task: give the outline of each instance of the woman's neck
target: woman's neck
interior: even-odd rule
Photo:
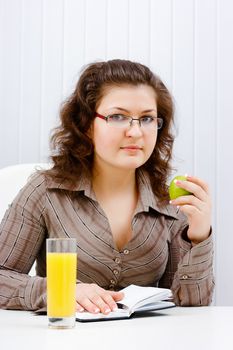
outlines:
[[[136,191],[136,181],[135,170],[113,169],[106,168],[104,169],[94,169],[93,174],[92,182],[93,188],[96,194],[108,195],[112,195],[116,194],[134,192]]]

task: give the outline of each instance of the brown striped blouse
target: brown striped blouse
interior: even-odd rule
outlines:
[[[46,274],[45,241],[47,237],[73,237],[77,238],[78,260],[78,282],[95,283],[104,288],[118,290],[130,284],[171,288],[177,305],[208,305],[211,301],[214,283],[213,276],[213,248],[212,235],[206,240],[193,247],[185,238],[188,225],[184,215],[169,204],[163,207],[158,206],[155,195],[153,194],[148,176],[142,172],[138,172],[139,200],[132,221],[132,228],[133,234],[131,239],[120,252],[114,243],[107,217],[97,201],[90,182],[86,177],[82,179],[76,187],[71,189],[69,185],[64,183],[59,184],[39,173],[34,176],[19,193],[5,214],[0,227],[0,307],[11,309],[42,310],[46,309]],[[32,277],[27,275],[36,259],[37,275]]]

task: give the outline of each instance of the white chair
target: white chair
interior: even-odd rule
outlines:
[[[27,164],[21,164],[10,166],[0,169],[0,223],[2,219],[6,210],[16,196],[19,191],[26,183],[29,177],[38,169],[47,169],[51,166],[46,163],[29,163]],[[29,274],[31,275],[35,275],[35,267],[34,264]]]

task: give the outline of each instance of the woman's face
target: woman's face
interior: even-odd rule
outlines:
[[[138,121],[133,121],[131,127],[129,123],[123,127],[118,127],[107,122],[97,116],[94,120],[91,133],[94,146],[94,168],[101,169],[108,167],[120,169],[135,169],[141,166],[148,160],[152,153],[156,143],[157,135],[157,128],[140,127]],[[132,85],[116,86],[108,87],[98,105],[96,112],[104,117],[115,114],[120,114],[126,116],[130,116],[137,119],[143,116],[150,116],[157,117],[157,106],[155,93],[151,86],[143,85],[134,86]]]

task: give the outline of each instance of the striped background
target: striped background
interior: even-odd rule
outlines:
[[[174,163],[180,173],[188,173],[200,176],[209,181],[213,199],[213,222],[216,235],[216,303],[220,305],[232,305],[233,274],[230,269],[233,264],[233,255],[231,251],[233,240],[231,224],[233,189],[231,185],[233,139],[232,141],[233,119],[232,88],[233,76],[233,2],[229,0],[0,0],[0,167],[23,162],[32,162],[47,161],[49,131],[57,122],[59,105],[72,89],[76,81],[81,67],[94,60],[116,58],[127,58],[140,61],[148,65],[161,76],[175,97],[178,135],[175,147]]]

